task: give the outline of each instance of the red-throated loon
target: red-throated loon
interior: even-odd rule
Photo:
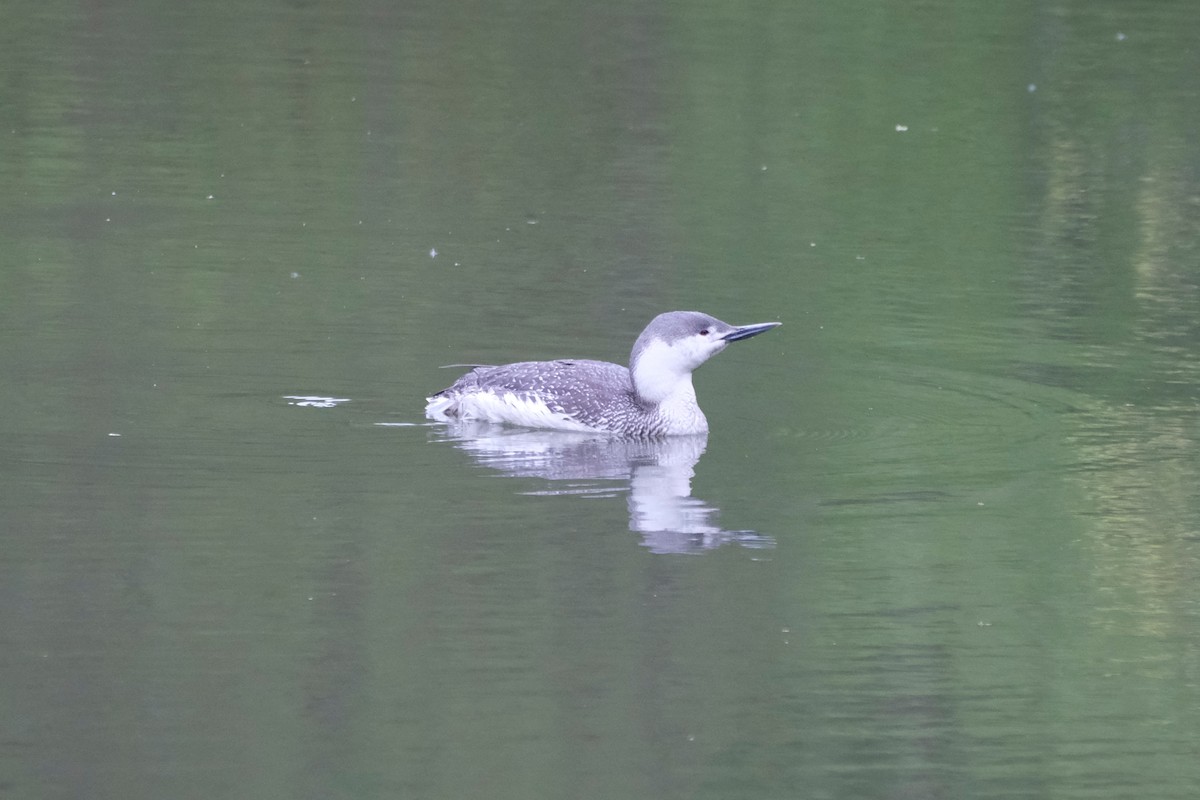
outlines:
[[[427,398],[426,417],[436,420],[481,420],[538,428],[611,433],[632,438],[706,433],[709,427],[697,403],[690,373],[732,342],[761,334],[781,324],[774,322],[735,326],[695,311],[673,311],[656,316],[638,337],[632,349],[629,368],[613,363],[590,360],[565,360],[521,362],[498,366],[477,366],[451,386]]]

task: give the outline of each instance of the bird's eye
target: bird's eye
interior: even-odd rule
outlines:
[[[709,329],[705,328],[700,331],[700,335],[705,336],[709,335]]]

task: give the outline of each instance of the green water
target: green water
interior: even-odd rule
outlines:
[[[1200,104],[1199,18],[1189,2],[661,3],[48,3],[7,7],[0,45],[0,796],[15,798],[982,798],[1191,798],[1200,782]],[[670,308],[699,308],[736,324],[781,319],[781,329],[731,347],[695,374],[712,433],[694,444],[638,447],[424,425],[423,398],[456,377],[439,365],[572,356],[622,361],[647,319]]]

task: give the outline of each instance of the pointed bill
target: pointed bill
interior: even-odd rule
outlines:
[[[779,322],[768,322],[763,323],[739,326],[722,338],[727,341],[736,341],[752,337],[768,331],[783,324]]]

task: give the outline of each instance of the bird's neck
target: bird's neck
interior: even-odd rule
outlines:
[[[651,405],[688,403],[695,404],[695,394],[691,378],[691,370],[682,365],[669,346],[661,342],[655,342],[642,351],[631,366],[631,377],[635,391],[640,400]]]

